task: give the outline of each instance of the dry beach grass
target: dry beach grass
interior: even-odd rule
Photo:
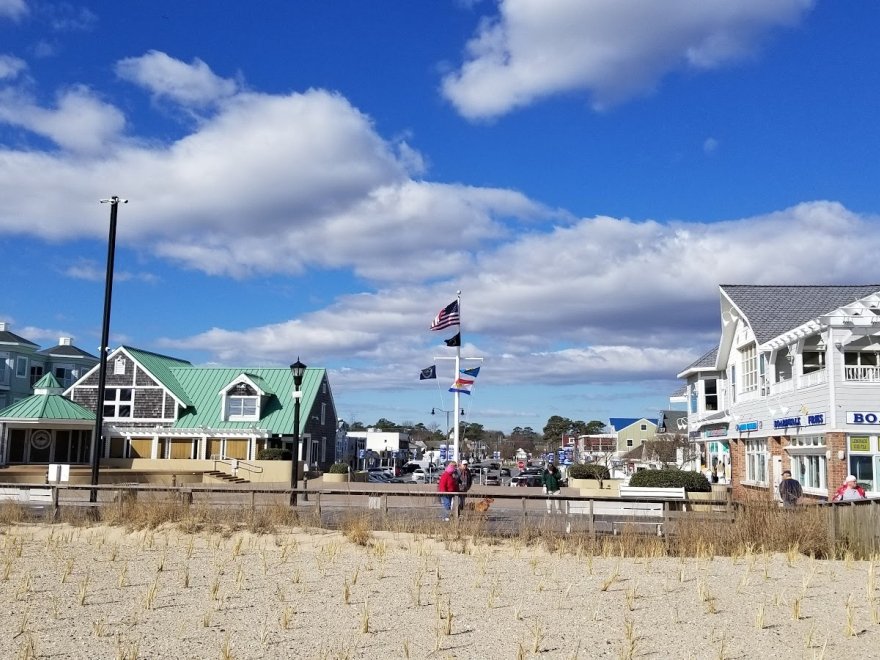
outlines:
[[[828,539],[805,518],[787,533],[774,527],[776,513],[756,509],[752,519],[700,530],[683,528],[675,543],[632,534],[602,539],[556,533],[538,523],[512,538],[501,540],[484,533],[479,516],[456,525],[397,520],[393,529],[377,531],[366,516],[350,515],[336,531],[317,529],[284,507],[236,517],[232,512],[151,504],[130,507],[125,518],[45,524],[24,522],[14,508],[4,508],[0,553],[0,592],[7,612],[0,620],[0,656],[7,658],[531,658],[803,658],[872,657],[880,637],[880,608],[876,579],[879,557],[858,560],[844,547],[829,552]],[[747,530],[761,533],[746,540]]]

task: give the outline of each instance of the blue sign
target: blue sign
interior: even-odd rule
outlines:
[[[759,430],[760,426],[759,421],[751,421],[738,424],[736,428],[740,432],[746,432],[755,431]]]
[[[812,414],[807,416],[807,425],[825,425],[824,414]]]
[[[798,427],[801,425],[800,416],[790,417],[778,419],[774,420],[774,429],[780,429],[792,427]]]

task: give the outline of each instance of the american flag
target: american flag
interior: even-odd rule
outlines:
[[[444,329],[460,323],[458,300],[451,303],[441,310],[432,322],[430,330],[434,331]]]

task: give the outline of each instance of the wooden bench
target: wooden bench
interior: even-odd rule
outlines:
[[[631,498],[638,499],[647,499],[654,498],[668,500],[679,500],[683,501],[687,499],[686,493],[684,487],[673,488],[620,486],[620,497],[623,499]]]
[[[31,488],[9,487],[0,487],[0,501],[10,501],[19,503],[25,505],[34,505],[42,507],[54,505],[53,496],[51,488]]]

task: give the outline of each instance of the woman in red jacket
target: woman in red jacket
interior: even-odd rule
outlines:
[[[833,501],[845,501],[863,499],[866,497],[864,489],[857,483],[857,478],[853,475],[849,475],[842,486],[838,488],[832,500]]]
[[[452,461],[446,467],[438,482],[438,490],[441,494],[439,498],[444,509],[444,520],[448,522],[451,509],[452,509],[453,496],[442,493],[454,493],[458,491],[457,467],[456,461]]]

